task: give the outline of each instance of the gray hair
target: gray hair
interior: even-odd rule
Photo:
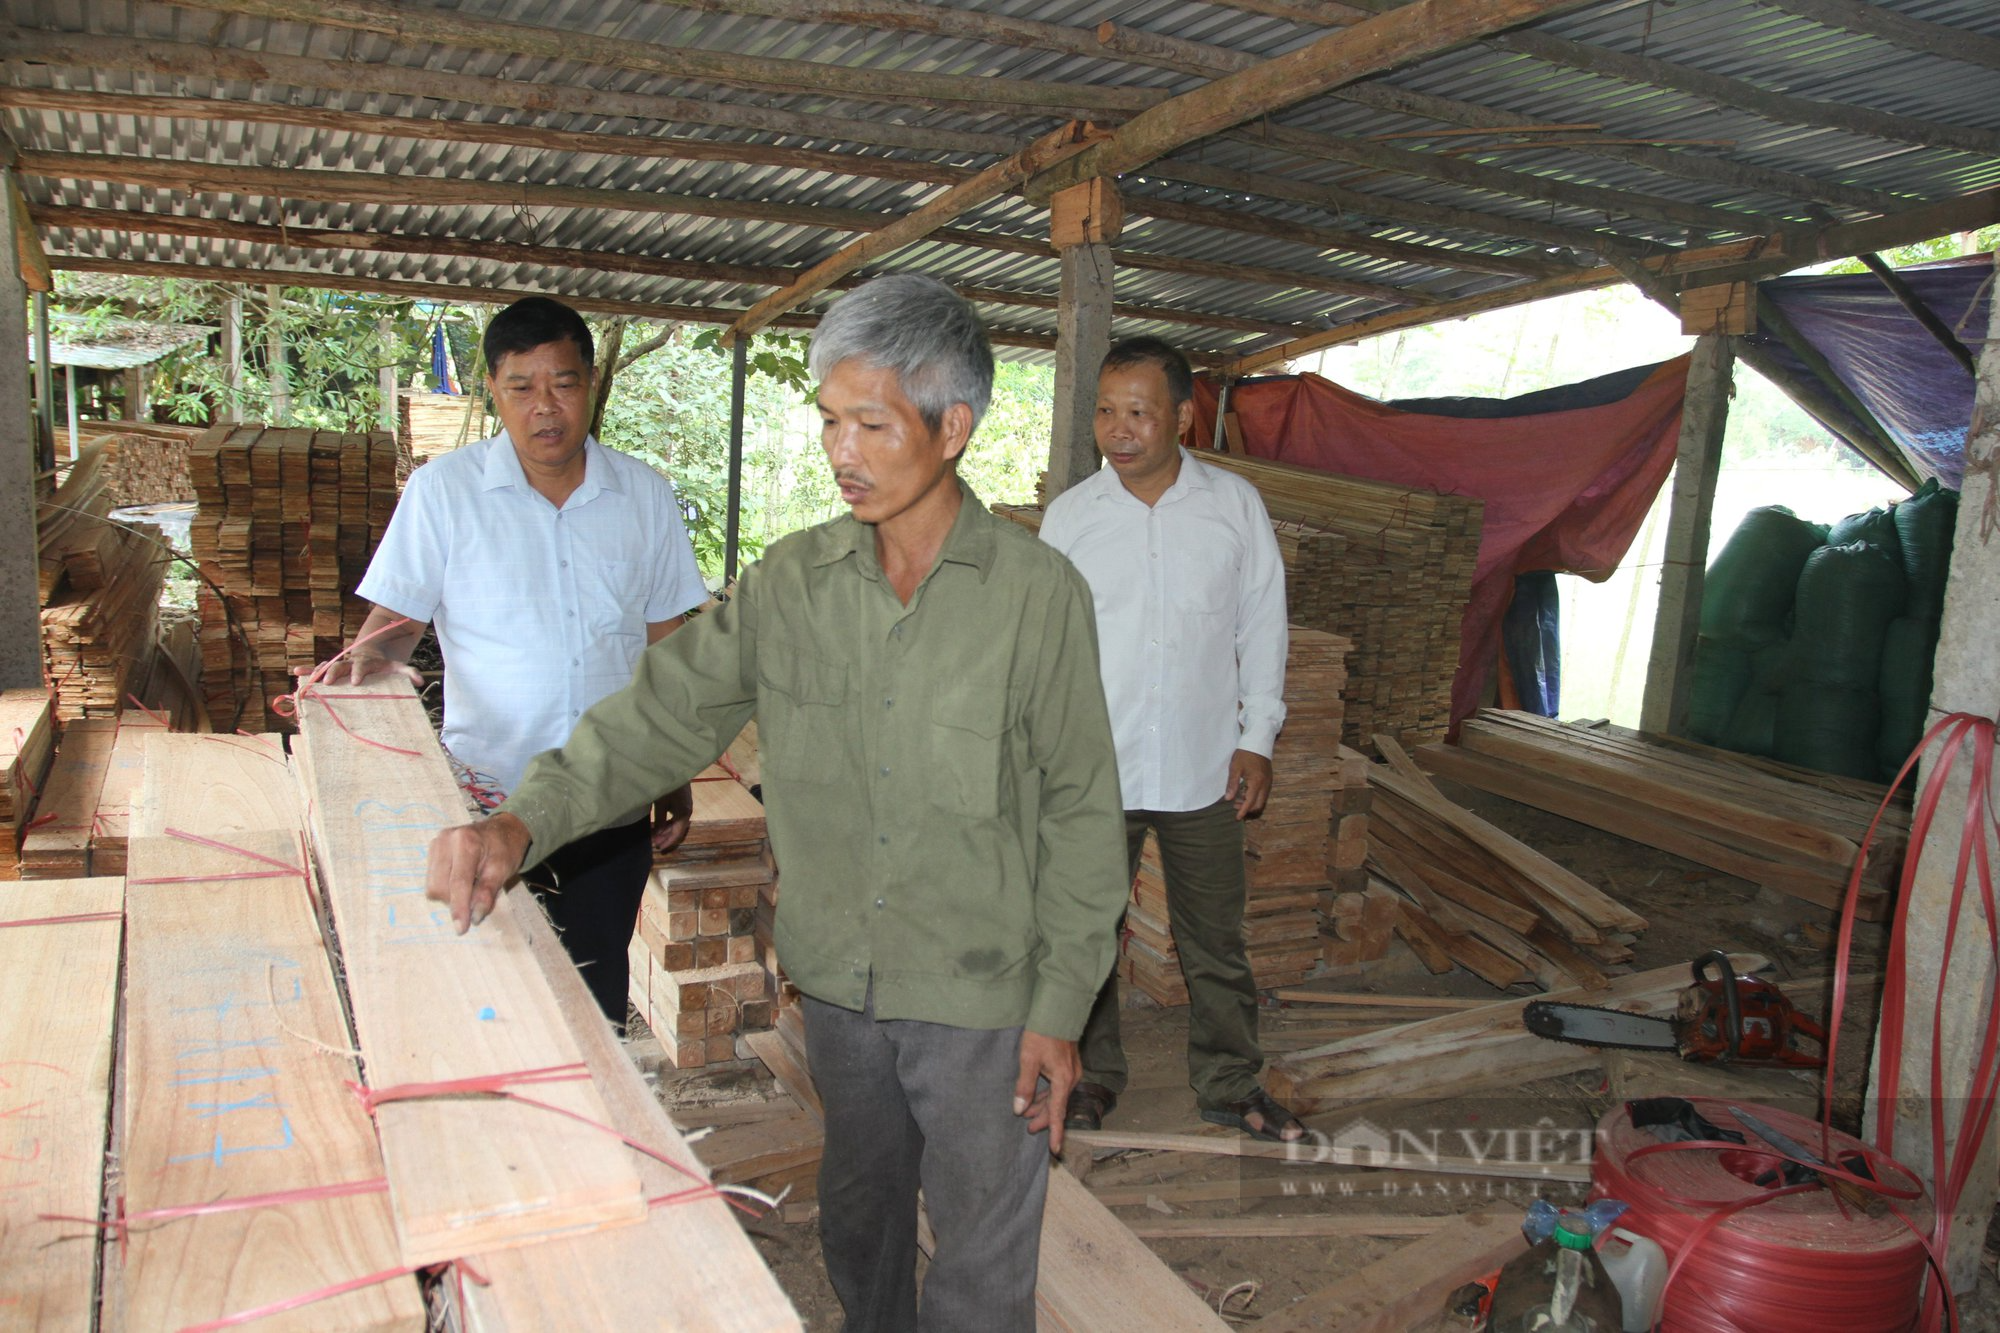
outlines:
[[[873,279],[838,300],[820,321],[811,337],[808,362],[815,379],[822,381],[842,362],[857,358],[878,369],[893,371],[905,396],[918,411],[927,428],[936,431],[947,408],[959,402],[971,408],[975,430],[988,407],[994,375],[994,363],[986,333],[969,304],[940,281],[907,272]]]

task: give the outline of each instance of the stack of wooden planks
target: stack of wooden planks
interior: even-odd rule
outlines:
[[[1225,453],[1202,451],[1201,460],[1244,477],[1257,487],[1278,530],[1288,569],[1288,615],[1296,623],[1351,639],[1344,739],[1356,749],[1367,750],[1378,732],[1413,740],[1441,738],[1449,725],[1451,684],[1459,663],[1462,623],[1477,562],[1484,502]]]
[[[21,878],[20,856],[24,831],[31,820],[54,754],[57,726],[49,691],[25,687],[0,691],[0,882]]]
[[[102,443],[106,452],[106,489],[113,507],[193,501],[196,497],[188,469],[188,449],[208,428],[152,422],[103,421],[86,423],[89,438]]]
[[[116,717],[132,689],[150,673],[166,552],[157,544],[159,532],[143,525],[118,525],[107,520],[112,501],[106,487],[104,446],[96,443],[85,449],[55,492],[40,503],[38,519],[38,572],[45,677],[56,687],[56,710],[62,719]]]
[[[24,879],[64,879],[124,874],[131,807],[144,771],[147,736],[166,732],[165,720],[135,708],[118,720],[86,719],[66,725],[32,821],[28,823],[20,849],[19,874]]]
[[[1389,763],[1370,767],[1369,778],[1376,791],[1369,822],[1370,862],[1380,887],[1397,890],[1397,899],[1384,903],[1395,930],[1434,973],[1460,965],[1498,987],[1533,981],[1551,990],[1563,987],[1601,988],[1608,982],[1602,967],[1631,960],[1630,942],[1647,926],[1644,919],[1608,894],[1444,796],[1394,740],[1376,738]]]
[[[291,689],[292,672],[332,657],[359,629],[368,607],[353,594],[395,508],[399,455],[392,435],[270,428],[255,424],[213,427],[190,447],[190,469],[200,505],[190,536],[202,573],[223,592],[220,598],[206,586],[198,590],[204,686],[209,713],[223,729],[266,730],[276,722],[268,703]]]
[[[1316,968],[1334,942],[1323,943],[1319,918],[1340,894],[1366,887],[1368,791],[1366,759],[1340,747],[1347,639],[1292,626],[1285,683],[1286,722],[1274,749],[1272,790],[1262,815],[1244,823],[1248,891],[1244,927],[1247,956],[1259,988],[1297,983]],[[1156,840],[1149,835],[1127,912],[1119,975],[1163,1005],[1187,1004],[1188,996],[1171,930],[1166,887]]]
[[[451,395],[405,389],[400,393],[398,439],[401,450],[419,463],[477,441],[485,436],[486,421],[480,394]]]
[[[1609,724],[1567,725],[1520,712],[1485,709],[1462,726],[1458,745],[1425,745],[1415,757],[1432,772],[1642,843],[1786,894],[1831,907],[1840,905],[1865,832],[1888,792],[1885,786],[1815,772],[1677,740],[1648,736]],[[1908,837],[1909,807],[1890,803],[1865,866],[1858,915],[1869,921],[1885,917]]]
[[[776,874],[769,851],[763,806],[728,770],[714,765],[693,782],[694,818],[687,839],[672,853],[658,859],[642,903],[638,930],[629,947],[631,1000],[677,1069],[735,1060],[735,1037],[771,1026],[776,978],[768,931],[776,899]]]

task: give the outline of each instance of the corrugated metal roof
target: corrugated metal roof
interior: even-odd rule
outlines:
[[[154,363],[181,346],[205,342],[218,331],[214,327],[150,322],[115,318],[94,318],[56,313],[50,317],[50,364],[120,371]],[[28,356],[31,364],[37,359],[34,337],[29,337]]]
[[[874,72],[865,88],[837,94],[802,88],[797,74],[704,78],[518,53],[500,41],[451,43],[183,5],[4,0],[8,129],[25,153],[24,189],[33,204],[125,214],[44,228],[54,262],[189,264],[231,279],[427,283],[700,308],[724,318],[769,293],[770,284],[463,253],[480,242],[796,271],[825,258],[856,232],[785,217],[723,218],[649,212],[617,200],[469,202],[425,198],[424,180],[617,191],[639,206],[667,194],[767,210],[801,206],[890,218],[935,197],[953,173],[980,168],[1079,111],[1108,123],[1207,81],[1185,66],[1269,59],[1324,35],[1287,19],[1189,0],[960,0],[906,8],[946,33],[880,28],[761,16],[809,10],[771,0],[464,0],[399,6],[414,33],[427,18],[499,21],[583,37],[612,38],[618,51],[723,53]],[[1606,245],[1653,253],[1874,214],[1888,196],[1913,207],[2000,185],[2000,70],[1816,24],[1755,0],[1605,0],[1533,26],[1535,33],[1735,80],[1754,89],[1892,114],[1992,136],[1989,153],[1793,122],[1732,102],[1578,69],[1491,43],[1470,45],[1275,112],[1268,120],[1188,145],[1122,180],[1129,220],[1117,248],[1142,258],[1118,268],[1119,332],[1159,332],[1208,357],[1237,356],[1394,310],[1480,296],[1589,265]],[[867,269],[920,268],[979,292],[993,327],[1041,344],[1053,335],[1059,275],[1043,209],[1004,195],[957,218],[953,237],[914,244]],[[855,154],[937,170],[940,184],[851,174],[849,165],[671,159],[628,152],[639,138]],[[1988,0],[1883,0],[1881,9],[2000,41],[2000,5]],[[446,121],[462,140],[419,137],[404,127],[269,123],[257,107]],[[132,160],[291,173],[261,185],[128,180]],[[307,228],[388,235],[441,253],[304,247],[284,233]],[[486,125],[605,135],[602,152],[481,141]],[[67,92],[196,99],[215,106],[79,110],[44,95]],[[1102,24],[1182,44],[1161,61],[1117,55],[1092,34]],[[410,181],[409,199],[369,203],[316,171]],[[941,95],[914,98],[893,85],[902,74],[946,75]],[[1465,133],[1465,120],[1517,129],[1531,120],[1583,130]],[[1059,106],[1009,105],[1017,81],[1032,81]],[[249,225],[263,230],[190,235],[180,218]],[[105,159],[60,172],[37,168],[39,154]],[[1013,251],[964,244],[965,232],[1015,240]],[[1318,146],[1269,141],[1287,131],[1321,136]],[[1032,32],[983,31],[1016,22],[1056,26]]]

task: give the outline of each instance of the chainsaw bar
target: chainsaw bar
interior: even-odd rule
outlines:
[[[1527,1032],[1546,1039],[1594,1047],[1679,1052],[1674,1024],[1667,1018],[1646,1016],[1609,1008],[1534,1001],[1524,1006],[1523,1019]]]

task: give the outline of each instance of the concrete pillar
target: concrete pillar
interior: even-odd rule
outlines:
[[[278,426],[286,424],[291,410],[291,397],[285,359],[284,339],[281,329],[283,310],[282,288],[276,285],[266,286],[268,317],[266,340],[269,393],[268,425]]]
[[[1122,207],[1112,182],[1097,178],[1059,192],[1051,199],[1051,239],[1060,249],[1061,277],[1058,313],[1058,341],[1047,493],[1049,499],[1093,474],[1100,464],[1093,431],[1098,369],[1110,344],[1114,280],[1112,245],[1122,225]]]
[[[23,280],[18,249],[12,242],[0,246],[0,423],[12,423],[0,432],[0,688],[33,687],[42,683],[42,667],[34,478],[37,452],[27,444],[33,437],[33,411],[29,392],[27,290]],[[26,220],[15,216],[21,197],[9,168],[0,182],[0,208],[7,209],[7,225],[0,235],[13,236]]]
[[[225,306],[222,345],[224,366],[225,398],[217,417],[218,423],[235,424],[242,420],[241,406],[243,387],[243,326],[244,304],[241,287],[231,287]]]
[[[395,347],[391,322],[386,316],[377,320],[379,348],[378,354],[382,361],[378,374],[378,390],[380,398],[378,417],[380,429],[395,435],[399,425],[398,400],[398,380],[394,361]]]
[[[1688,710],[1692,660],[1700,620],[1706,560],[1734,367],[1733,344],[1727,335],[1709,332],[1696,340],[1684,401],[1658,603],[1641,712],[1641,730],[1668,735],[1684,735]]]
[[[1893,1143],[1896,1158],[1929,1179],[1932,1152],[1930,1080],[1934,1060],[1943,1069],[1944,1116],[1948,1145],[1957,1150],[1977,1055],[1977,1034],[1994,1005],[1993,940],[1978,904],[1977,882],[1970,885],[1950,961],[1949,995],[1940,1015],[1937,1001],[1947,919],[1961,845],[1972,757],[1969,749],[1962,751],[1945,786],[1907,904],[1908,999]],[[1930,722],[1955,711],[1992,719],[2000,713],[2000,534],[1991,519],[2000,459],[2000,302],[1995,302],[1985,333],[1953,554],[1934,669]],[[1962,1294],[1974,1286],[1989,1221],[2000,1198],[2000,1127],[1989,1126],[1958,1205],[1946,1258],[1952,1288]],[[1881,1086],[1879,1072],[1870,1089],[1869,1126],[1877,1124]],[[1919,784],[1928,782],[1938,755],[1934,746],[1919,768]],[[1979,820],[1991,856],[1996,850],[1988,819]],[[1933,1021],[1942,1019],[1942,1042],[1932,1049]]]

